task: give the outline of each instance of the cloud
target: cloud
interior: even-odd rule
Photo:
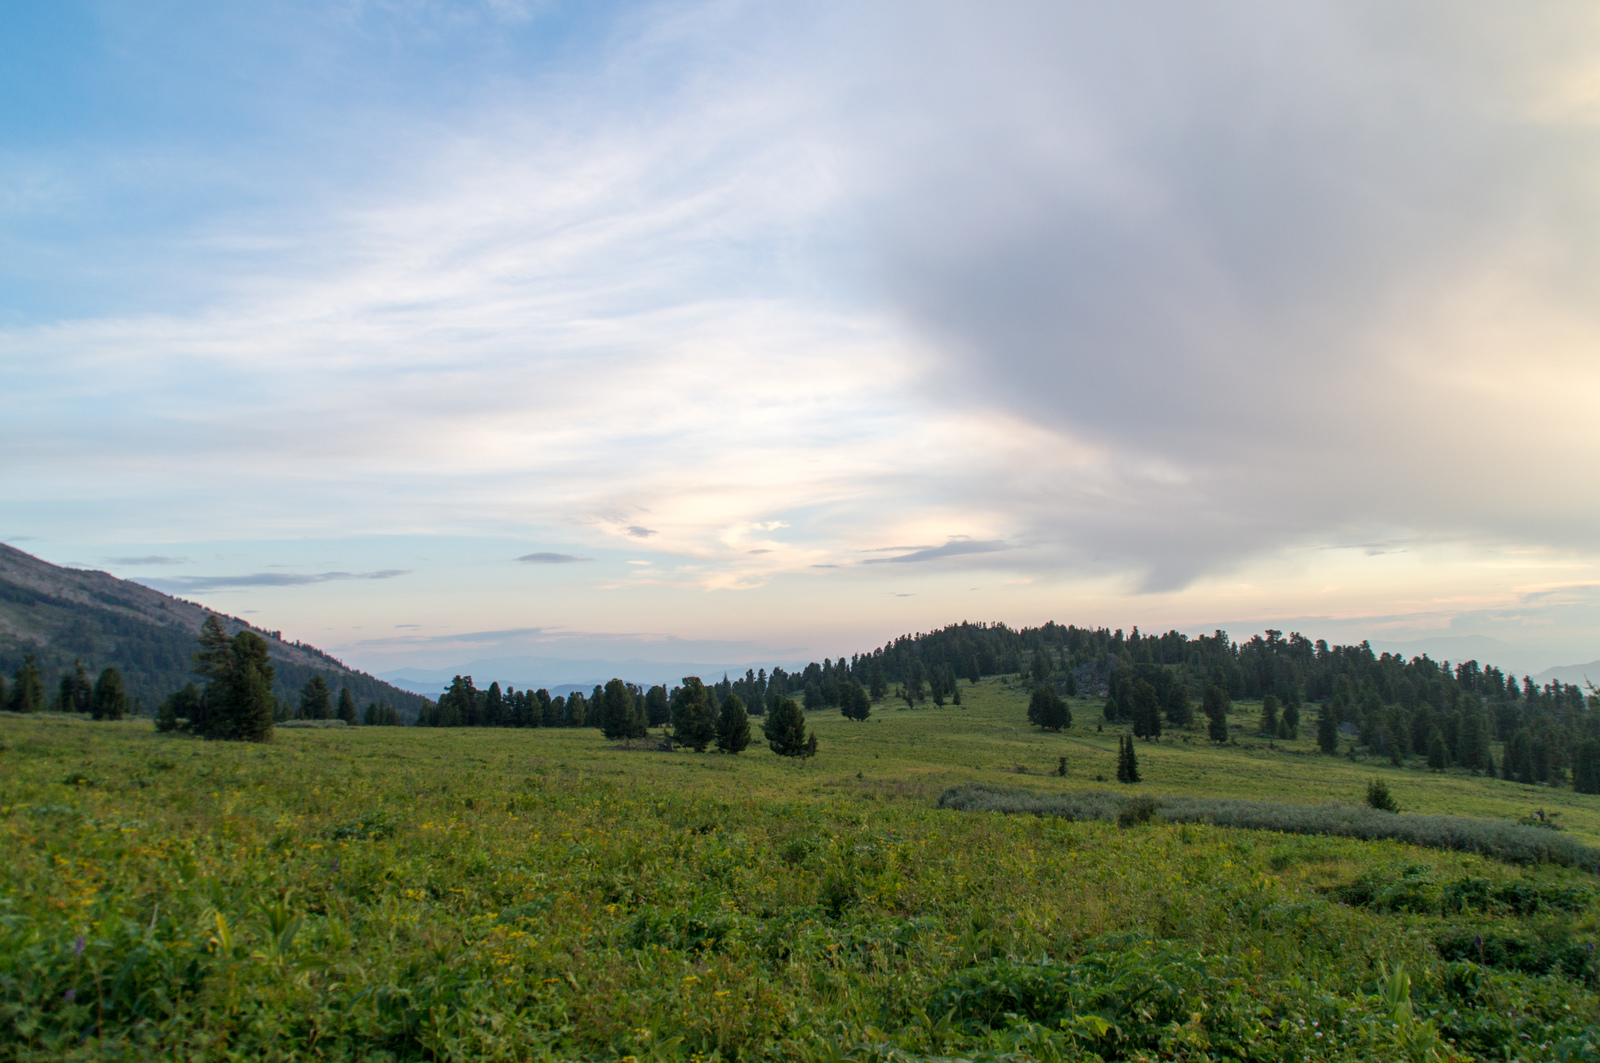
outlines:
[[[535,552],[515,558],[520,562],[532,564],[562,564],[589,561],[593,558],[584,557],[568,554],[549,552]]]
[[[392,569],[365,573],[329,572],[314,574],[264,573],[233,576],[194,576],[139,580],[146,585],[165,592],[184,592],[260,587],[287,587],[320,584],[329,582],[359,580],[385,580],[408,574],[409,570]]]
[[[890,557],[864,559],[863,564],[894,563],[910,563],[936,560],[947,557],[1001,552],[1011,548],[1008,544],[1000,540],[984,541],[964,539],[952,539],[942,546],[915,550],[911,552]]]
[[[637,525],[627,527],[626,531],[629,536],[642,539],[658,534],[656,530]]]
[[[112,557],[104,559],[104,564],[133,567],[146,566],[168,566],[188,563],[188,557],[174,557],[159,555],[150,555],[135,557]]]

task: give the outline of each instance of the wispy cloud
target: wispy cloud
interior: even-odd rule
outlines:
[[[131,557],[111,557],[103,559],[105,564],[131,567],[152,566],[168,566],[188,563],[188,557],[181,557],[157,555]]]
[[[365,573],[331,572],[312,574],[264,573],[230,576],[194,576],[138,580],[154,589],[170,592],[181,591],[185,592],[260,587],[293,587],[341,581],[386,580],[408,574],[408,570],[391,569]]]
[[[955,556],[995,553],[1010,549],[1009,544],[999,540],[981,541],[983,540],[953,539],[938,547],[924,548],[895,556],[865,559],[862,564],[895,563],[910,563],[932,561]]]
[[[517,561],[530,564],[564,564],[588,561],[593,559],[569,554],[550,552],[536,552],[517,557]]]

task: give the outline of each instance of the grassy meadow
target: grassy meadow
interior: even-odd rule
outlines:
[[[1539,808],[1584,842],[1600,845],[1600,800],[1555,789],[1316,755],[1312,742],[1251,740],[1254,706],[1238,705],[1239,744],[1214,748],[1199,731],[1137,746],[1144,783],[1114,783],[1118,729],[1095,730],[1099,704],[1074,701],[1077,727],[1058,736],[1028,727],[1022,690],[991,680],[963,689],[964,707],[878,708],[864,724],[814,713],[821,754],[796,764],[755,745],[740,757],[621,747],[583,730],[280,729],[271,745],[226,744],[157,733],[145,719],[105,725],[62,716],[0,718],[0,1059],[919,1060],[1247,1059],[1252,1060],[1495,1059],[1600,1060],[1596,875],[1397,844],[1156,822],[1135,826],[935,809],[940,793],[960,784],[1359,804],[1370,778],[1383,778],[1405,811],[1516,820]]]

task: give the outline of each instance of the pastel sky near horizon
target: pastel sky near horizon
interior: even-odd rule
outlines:
[[[0,5],[0,539],[57,563],[104,568],[327,648],[360,668],[443,667],[493,651],[723,660],[836,656],[961,619],[1251,633],[1270,626],[1337,641],[1497,638],[1520,671],[1600,658],[1600,8],[1588,3],[836,3],[352,0],[245,5],[159,0]]]

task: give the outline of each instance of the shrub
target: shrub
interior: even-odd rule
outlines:
[[[1333,805],[1311,806],[1228,799],[1161,797],[1156,800],[1163,819],[1172,823],[1201,823],[1234,828],[1349,837],[1366,840],[1391,839],[1426,847],[1476,853],[1508,862],[1522,864],[1548,863],[1577,867],[1600,866],[1600,850],[1583,844],[1565,835],[1508,822],[1442,815],[1395,814],[1368,808],[1349,808]],[[983,784],[970,784],[945,791],[937,807],[966,811],[992,811],[1115,823],[1129,798],[1103,793],[1044,794]]]
[[[1369,782],[1366,794],[1366,803],[1372,808],[1380,811],[1391,812],[1398,812],[1399,808],[1386,786],[1381,780],[1374,779]]]

